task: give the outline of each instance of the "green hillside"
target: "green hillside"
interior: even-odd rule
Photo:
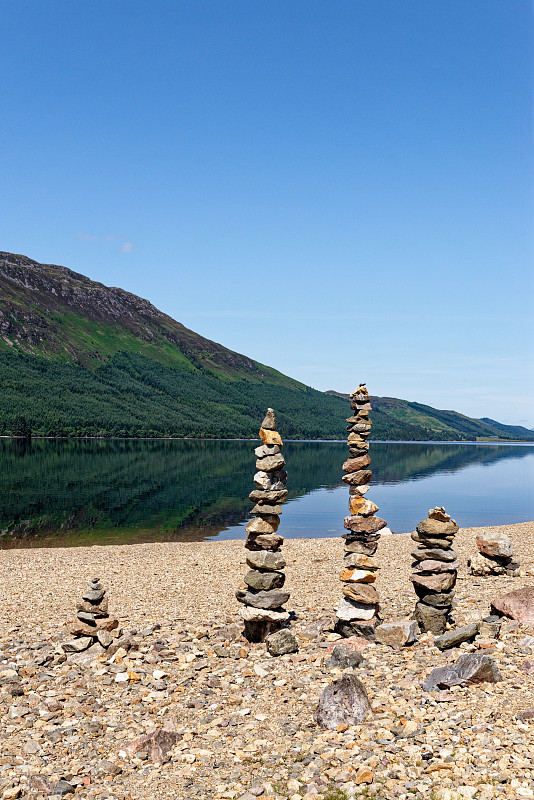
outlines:
[[[202,337],[158,310],[148,301],[117,288],[106,287],[64,267],[40,264],[26,257],[0,251],[0,377],[2,393],[0,408],[0,435],[94,436],[254,438],[267,405],[274,407],[286,438],[340,439],[345,436],[346,398],[335,393],[322,393],[249,358]],[[389,440],[461,440],[483,438],[534,440],[534,432],[510,427],[391,398],[374,398],[373,438]]]
[[[486,418],[474,419],[453,411],[435,409],[430,406],[389,397],[371,396],[373,410],[373,421],[377,423],[384,418],[392,425],[394,420],[407,431],[411,429],[414,433],[413,440],[448,441],[452,440],[465,441],[490,440],[523,441],[534,441],[533,432],[523,427],[505,425]],[[330,390],[327,394],[348,400],[348,396]],[[425,432],[425,436],[420,435],[421,430]]]

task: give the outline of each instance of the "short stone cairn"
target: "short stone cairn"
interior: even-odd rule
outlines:
[[[264,641],[269,634],[280,629],[289,618],[289,613],[281,607],[290,598],[290,593],[282,590],[285,580],[283,569],[286,563],[280,551],[284,538],[277,534],[281,511],[280,503],[287,498],[285,460],[281,453],[282,439],[276,429],[276,420],[273,409],[269,408],[260,428],[259,434],[263,444],[255,449],[257,471],[254,477],[255,488],[248,496],[255,504],[251,512],[253,516],[246,526],[247,536],[245,547],[248,551],[246,562],[249,569],[244,578],[244,586],[236,592],[236,599],[244,604],[240,612],[245,624],[244,636],[251,642]]]
[[[343,464],[344,475],[342,479],[349,487],[349,506],[350,516],[345,517],[344,526],[347,531],[343,536],[345,543],[344,567],[339,577],[343,583],[343,597],[336,613],[335,630],[346,638],[355,635],[374,640],[376,627],[379,623],[379,597],[374,585],[378,563],[373,557],[378,547],[379,531],[387,525],[386,521],[374,516],[379,507],[363,496],[368,492],[372,472],[368,468],[371,460],[368,453],[369,447],[367,440],[372,424],[368,414],[371,409],[370,398],[365,384],[361,384],[350,396],[350,406],[354,413],[347,419],[349,458]]]
[[[437,507],[428,511],[428,517],[420,522],[411,537],[417,544],[411,554],[414,559],[412,566],[413,572],[410,577],[419,600],[416,604],[414,617],[422,631],[429,631],[438,636],[445,631],[453,600],[458,568],[457,554],[452,548],[452,541],[459,528],[456,522],[450,518],[443,507]]]
[[[513,548],[510,538],[504,533],[488,531],[476,537],[478,552],[468,563],[471,574],[477,576],[489,576],[506,575],[514,577],[519,575],[520,564],[514,558]]]
[[[82,652],[97,641],[105,648],[109,647],[116,637],[120,636],[119,621],[108,613],[108,599],[98,577],[93,577],[77,605],[77,617],[75,621],[69,624],[69,632],[75,637],[73,641],[63,644],[63,649],[67,652]]]

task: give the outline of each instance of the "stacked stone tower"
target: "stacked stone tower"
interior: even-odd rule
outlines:
[[[116,637],[120,636],[119,621],[108,613],[108,599],[105,590],[97,577],[93,577],[77,605],[77,617],[75,621],[69,624],[69,631],[76,639],[63,645],[64,649],[72,651],[83,651],[97,641],[104,647],[108,647]]]
[[[276,430],[276,421],[273,409],[269,408],[260,428],[259,434],[263,444],[255,449],[257,471],[254,477],[255,488],[248,496],[255,504],[251,512],[253,518],[246,524],[247,536],[245,547],[248,552],[246,560],[249,569],[244,578],[244,586],[236,592],[236,598],[245,606],[239,611],[245,623],[245,637],[250,641],[263,641],[267,635],[281,627],[289,618],[289,613],[281,607],[290,598],[290,593],[282,590],[285,580],[283,569],[286,563],[279,550],[284,540],[277,532],[281,510],[280,504],[287,496],[286,484],[287,472],[282,468],[286,465],[281,450],[283,444],[280,435]]]
[[[445,630],[453,599],[458,567],[457,554],[452,548],[452,541],[459,528],[455,520],[451,519],[443,507],[437,507],[428,511],[428,517],[418,524],[411,538],[418,544],[411,554],[415,561],[412,565],[413,572],[410,578],[419,599],[416,604],[414,617],[422,631],[429,631],[437,635],[442,634]]]
[[[375,636],[375,629],[379,622],[379,597],[374,585],[378,563],[373,557],[377,549],[380,530],[386,526],[386,521],[374,516],[379,507],[365,497],[371,477],[368,436],[372,425],[369,415],[371,408],[369,393],[363,383],[350,396],[350,406],[353,413],[347,420],[349,457],[343,465],[344,474],[343,481],[349,485],[349,506],[350,516],[345,517],[344,526],[347,531],[343,536],[345,543],[344,566],[340,578],[343,583],[343,598],[336,613],[336,630],[344,636],[358,635],[373,640]]]

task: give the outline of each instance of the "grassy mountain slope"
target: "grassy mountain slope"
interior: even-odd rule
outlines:
[[[486,418],[474,419],[453,411],[435,409],[429,406],[396,398],[372,396],[371,400],[373,408],[373,423],[380,423],[381,419],[392,425],[394,420],[407,434],[411,429],[414,440],[431,440],[438,441],[463,440],[468,441],[500,439],[511,441],[534,441],[532,431],[520,426],[509,426]],[[326,393],[348,400],[348,395],[330,391]],[[373,428],[374,438],[378,438],[376,428]],[[423,430],[426,435],[420,435]],[[406,439],[407,435],[399,438]]]
[[[244,377],[258,383],[264,380],[296,389],[305,389],[304,385],[276,371],[197,334],[158,310],[148,301],[118,288],[108,287],[61,266],[40,264],[24,256],[0,252],[0,280],[2,288],[0,304],[0,350],[17,349],[53,360],[79,364],[94,370],[118,353],[125,352],[138,353],[167,366],[189,371],[207,370],[226,380],[240,380]]]
[[[34,435],[97,436],[139,436],[254,437],[267,405],[276,408],[280,426],[287,438],[343,438],[348,410],[346,399],[336,393],[322,393],[189,330],[151,305],[148,301],[120,289],[107,287],[64,267],[40,264],[26,257],[0,252],[0,371],[2,402],[0,406],[0,434],[16,434],[29,427]],[[372,439],[454,440],[487,437],[534,439],[534,433],[485,421],[471,420],[453,412],[441,412],[429,407],[390,398],[375,398]]]

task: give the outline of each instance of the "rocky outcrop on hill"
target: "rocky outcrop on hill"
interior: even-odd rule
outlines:
[[[85,364],[86,354],[69,345],[69,337],[62,319],[56,315],[66,313],[75,314],[92,321],[125,330],[144,342],[175,345],[195,367],[218,366],[231,370],[237,370],[261,377],[263,368],[253,360],[230,350],[195,333],[159,310],[147,300],[120,288],[108,287],[66,267],[50,264],[41,264],[25,256],[0,251],[0,280],[3,285],[3,302],[0,306],[0,333],[6,341],[32,353],[37,346],[46,352],[71,352],[74,360]]]

